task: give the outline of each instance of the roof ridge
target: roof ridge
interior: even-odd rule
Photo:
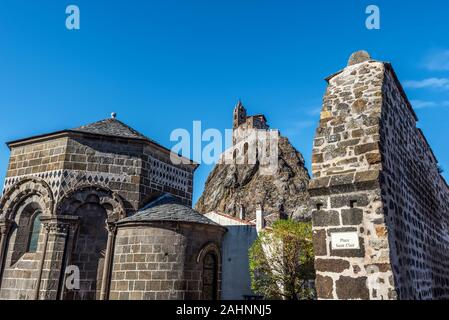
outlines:
[[[119,123],[130,130],[132,132],[137,135],[141,136],[146,139],[151,140],[146,136],[130,126],[123,122],[117,119],[113,118],[109,119],[104,119],[107,120],[111,120]]]
[[[81,132],[85,132],[94,134],[98,134],[108,136],[115,136],[127,138],[131,138],[147,140],[153,142],[154,141],[130,126],[119,120],[114,118],[109,118],[101,120],[95,122],[72,129],[69,131]]]
[[[134,214],[119,221],[119,223],[153,221],[166,221],[194,223],[213,225],[219,226],[220,225],[210,219],[206,216],[200,213],[191,207],[181,203],[181,201],[173,195],[165,193],[134,213]]]

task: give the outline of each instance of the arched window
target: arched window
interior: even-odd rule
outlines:
[[[27,199],[23,205],[17,209],[17,213],[16,214],[10,241],[11,249],[11,258],[9,262],[11,266],[18,262],[25,253],[33,253],[37,251],[39,236],[41,225],[42,209],[38,202],[37,197],[33,199]]]
[[[248,152],[249,146],[250,145],[246,142],[244,145],[244,155],[246,156]]]
[[[250,164],[249,162],[249,158],[248,153],[249,145],[247,141],[244,145],[243,149],[244,159],[244,164]]]
[[[213,252],[210,252],[205,255],[203,262],[203,300],[218,300],[218,295],[217,291],[218,287],[217,270],[218,272],[217,257]]]
[[[36,211],[34,215],[32,217],[30,223],[29,236],[27,252],[29,252],[33,253],[37,251],[39,236],[41,228],[41,213],[40,211]]]

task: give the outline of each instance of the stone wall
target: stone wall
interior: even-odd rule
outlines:
[[[385,217],[388,228],[391,254],[391,260],[398,296],[402,299],[449,299],[449,197],[448,186],[438,171],[438,163],[421,130],[416,127],[417,118],[410,108],[392,69],[387,65],[383,89],[384,102],[382,109],[381,125],[382,167],[381,186]]]
[[[45,172],[51,172],[63,169],[64,165],[68,138],[66,137],[43,141],[39,141],[32,143],[20,145],[11,149],[11,153],[7,173],[6,172],[5,189],[7,189],[16,181],[15,177],[18,177],[34,175]]]
[[[139,141],[88,135],[73,134],[68,137],[26,143],[11,147],[11,155],[3,192],[7,192],[9,188],[25,177],[37,177],[42,179],[50,185],[56,201],[82,184],[98,185],[119,193],[125,201],[125,207],[131,212],[138,209],[161,192],[170,193],[177,197],[186,205],[192,205],[193,177],[194,167],[187,165],[172,165],[169,154]]]
[[[212,250],[217,256],[218,298],[221,293],[221,258],[219,245],[224,231],[211,226],[192,224],[161,222],[138,226],[134,225],[128,226],[124,225],[118,228],[114,257],[109,298],[113,300],[185,300],[196,300],[203,299],[203,258],[207,252]]]
[[[372,60],[364,53],[356,53],[350,60],[348,67],[327,79],[329,83],[323,102],[323,107],[314,142],[312,171],[314,177],[309,186],[313,211],[315,263],[317,273],[316,284],[319,299],[376,299],[441,298],[448,279],[444,277],[443,270],[449,270],[446,266],[447,242],[443,238],[448,235],[444,227],[448,212],[448,189],[437,170],[437,163],[420,130],[416,128],[416,117],[390,65]],[[332,236],[350,232],[357,235],[359,248],[347,249],[338,249],[331,243]]]
[[[155,192],[162,192],[171,194],[182,200],[181,203],[187,206],[192,206],[194,167],[190,165],[185,165],[181,164],[176,166],[171,164],[170,155],[145,145],[143,152],[142,177],[140,191],[143,202],[145,203],[145,198]]]

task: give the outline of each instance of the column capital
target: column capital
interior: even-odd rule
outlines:
[[[54,234],[54,233],[58,234],[63,233],[61,234],[66,234],[70,227],[75,225],[79,222],[77,217],[72,217],[58,216],[56,217],[42,217],[41,219],[43,226],[46,231],[46,232]]]
[[[43,223],[43,225],[48,234],[49,233],[53,234],[58,233],[66,233],[68,230],[70,226],[71,225],[66,223],[55,221],[47,221]]]
[[[116,230],[117,230],[117,226],[115,222],[106,221],[106,228],[109,234],[115,234]]]

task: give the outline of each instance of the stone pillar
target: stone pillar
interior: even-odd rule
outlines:
[[[109,296],[109,286],[111,278],[112,264],[112,259],[114,254],[114,250],[116,233],[116,224],[113,222],[107,222],[108,236],[106,251],[101,285],[100,300],[107,300]]]
[[[42,259],[40,265],[37,289],[36,290],[36,299],[41,300],[54,300],[58,299],[58,294],[62,277],[64,262],[66,247],[66,242],[69,237],[70,228],[73,222],[69,217],[58,217],[56,218],[42,219],[45,232],[45,239]]]
[[[0,222],[0,289],[1,287],[1,283],[3,268],[4,261],[6,256],[7,248],[6,246],[10,228],[11,227],[11,223],[10,221],[5,219],[1,219]]]
[[[311,198],[317,293],[319,299],[395,299],[394,282],[390,260],[388,237],[383,208],[380,174],[382,170],[379,125],[381,115],[383,82],[385,73],[384,63],[373,61],[365,51],[352,55],[348,67],[327,79],[329,84],[323,102],[323,106],[314,142],[312,161],[313,178],[308,188]]]
[[[68,232],[68,237],[66,241],[64,257],[62,264],[60,277],[60,281],[58,291],[58,296],[57,294],[59,300],[64,300],[67,287],[66,284],[66,276],[67,278],[66,269],[70,266],[72,255],[72,251],[74,247],[75,237],[77,233],[79,226],[79,217],[71,216],[72,220],[70,223],[70,228]]]
[[[43,272],[44,265],[46,257],[46,253],[48,244],[48,237],[50,230],[50,224],[46,221],[43,225],[44,234],[43,249],[42,255],[39,262],[37,283],[34,294],[34,300],[39,300],[40,293],[41,283]]]

